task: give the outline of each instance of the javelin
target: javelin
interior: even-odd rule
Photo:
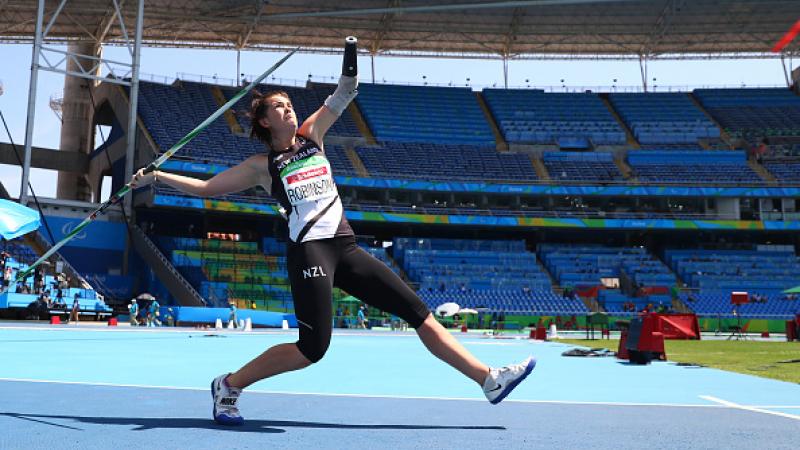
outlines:
[[[239,92],[210,116],[181,139],[162,155],[147,166],[144,173],[150,172],[156,169],[201,132],[205,128],[219,117],[252,89],[280,66],[301,47],[297,47],[291,51]],[[49,257],[85,228],[110,206],[115,204],[132,190],[129,182],[111,196],[106,202],[102,204],[69,233],[51,248],[35,262],[28,267],[25,271],[18,274],[14,282],[16,283],[28,276],[33,269]]]

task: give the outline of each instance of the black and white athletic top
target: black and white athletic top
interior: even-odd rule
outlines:
[[[270,151],[268,158],[268,168],[271,179],[271,194],[286,211],[289,230],[289,238],[296,243],[342,236],[350,236],[355,235],[345,217],[343,208],[333,176],[332,169],[324,151],[313,141],[299,135],[296,138],[296,144],[282,152]]]

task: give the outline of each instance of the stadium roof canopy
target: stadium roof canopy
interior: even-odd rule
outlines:
[[[800,16],[800,0],[539,0],[519,1],[471,0],[361,0],[345,1],[307,0],[146,0],[144,11],[144,46],[281,50],[301,45],[305,51],[317,53],[340,51],[343,36],[358,35],[362,51],[378,55],[433,56],[468,58],[656,58],[761,57],[778,56],[769,51]],[[79,39],[113,44],[122,42],[123,31],[115,17],[114,0],[67,0],[47,36],[49,42]],[[34,34],[37,2],[30,0],[0,0],[0,42],[31,42]],[[119,0],[127,33],[134,29],[138,0]],[[61,1],[47,0],[45,26]],[[784,50],[784,54],[800,54],[800,44],[795,40]]]

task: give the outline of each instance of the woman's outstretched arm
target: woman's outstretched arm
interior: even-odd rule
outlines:
[[[270,190],[266,155],[255,155],[239,164],[216,175],[210,179],[206,180],[160,171],[155,171],[145,174],[143,168],[134,175],[131,185],[135,188],[146,186],[156,181],[161,182],[183,192],[202,197],[213,197],[242,191],[260,185],[268,191]]]

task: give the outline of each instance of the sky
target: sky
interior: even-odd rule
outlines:
[[[608,92],[613,84],[618,91],[641,88],[642,82],[639,63],[635,61],[599,61],[593,60],[547,61],[522,60],[508,62],[508,87],[525,87],[577,91],[588,89]],[[784,70],[779,59],[747,60],[654,61],[648,64],[648,84],[659,92],[672,89],[689,90],[696,87],[786,86]],[[500,60],[471,60],[383,57],[374,58],[375,81],[408,84],[470,85],[474,89],[490,86],[504,87],[503,66]],[[237,52],[230,50],[210,50],[146,48],[142,49],[140,78],[147,81],[170,82],[177,77],[211,82],[215,76],[221,84],[237,78]],[[21,151],[24,147],[32,46],[25,44],[0,44],[0,78],[4,92],[0,97],[0,111],[7,122],[13,141]],[[49,106],[50,97],[60,97],[63,90],[64,75],[40,70],[38,77],[38,91],[35,104],[33,146],[58,149],[60,139],[60,122]],[[274,73],[275,83],[303,85],[310,75],[316,81],[334,81],[341,71],[341,55],[296,54]],[[274,63],[284,53],[243,51],[240,58],[240,71],[252,79]],[[32,168],[31,183],[36,194],[41,197],[55,197],[56,172]],[[13,198],[20,194],[21,167],[0,164],[0,179]],[[130,62],[128,50],[122,47],[105,47],[104,58]],[[372,82],[370,57],[359,57],[360,82]],[[0,142],[10,142],[6,129],[0,127]],[[793,61],[787,61],[788,70],[797,64]],[[106,188],[101,199],[108,197]]]

